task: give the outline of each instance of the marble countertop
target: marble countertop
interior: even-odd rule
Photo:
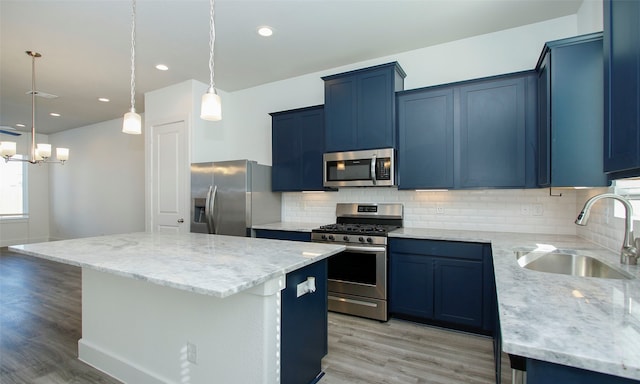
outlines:
[[[189,233],[184,235],[141,232],[22,245],[10,246],[11,250],[21,253],[81,267],[88,268],[202,294],[223,298],[245,290],[340,252],[345,246],[336,245]]]
[[[490,243],[492,247],[502,338],[502,347],[505,352],[531,358],[634,379],[640,379],[640,267],[620,265],[618,253],[597,246],[582,238],[575,236],[440,230],[404,228],[390,233],[391,237]],[[578,277],[533,271],[520,267],[516,261],[515,250],[544,250],[553,248],[561,250],[577,250],[601,260],[636,277],[630,280],[620,280]]]
[[[322,225],[330,224],[326,222],[318,223],[296,222],[276,222],[274,223],[265,224],[259,225],[255,225],[252,227],[253,229],[276,230],[282,231],[305,232],[310,232],[314,229],[318,228]]]

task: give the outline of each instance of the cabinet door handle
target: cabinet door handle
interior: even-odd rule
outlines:
[[[178,219],[177,222],[181,224],[182,223],[184,223],[184,219],[182,218]]]

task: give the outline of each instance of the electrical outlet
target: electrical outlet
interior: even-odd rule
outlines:
[[[191,363],[196,364],[197,362],[197,348],[195,344],[188,342],[187,343],[187,361]]]
[[[523,216],[529,216],[530,214],[530,206],[525,204],[526,205],[521,205],[520,210],[520,214]]]
[[[440,205],[442,204],[437,204],[436,207],[436,214],[444,214],[445,212],[444,206]]]
[[[533,216],[542,216],[544,211],[543,206],[542,204],[533,204],[532,208],[532,212]]]

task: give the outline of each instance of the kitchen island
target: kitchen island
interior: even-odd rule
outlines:
[[[280,376],[280,291],[284,288],[286,274],[319,262],[345,248],[336,245],[287,242],[248,238],[194,234],[133,233],[17,246],[10,247],[12,251],[82,267],[82,338],[79,342],[79,359],[127,383],[278,383]]]

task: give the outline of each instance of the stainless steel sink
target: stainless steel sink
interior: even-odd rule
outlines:
[[[576,276],[585,277],[591,277],[611,279],[633,279],[632,275],[617,268],[611,266],[591,256],[580,253],[571,253],[559,251],[553,251],[549,252],[541,251],[524,251],[520,250],[515,252],[518,263],[521,267],[536,271]]]

